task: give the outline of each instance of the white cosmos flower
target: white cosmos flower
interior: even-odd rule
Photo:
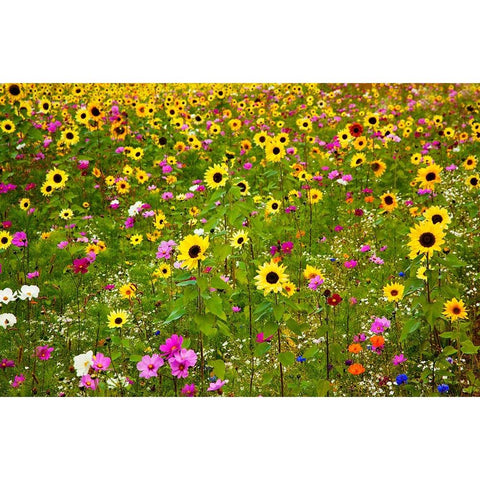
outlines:
[[[203,228],[199,228],[194,230],[194,234],[198,235],[199,236],[205,235],[203,234],[205,233]]]
[[[81,377],[82,376],[88,374],[89,369],[92,364],[93,351],[89,351],[85,353],[78,355],[74,357],[74,367],[76,371],[77,376]]]
[[[0,302],[7,304],[12,301],[16,300],[17,293],[14,293],[10,288],[6,288],[2,290],[0,290]]]
[[[23,285],[19,293],[19,298],[23,300],[32,300],[32,298],[37,298],[39,293],[39,287],[35,285]]]
[[[132,217],[136,216],[139,212],[143,204],[143,202],[139,201],[138,200],[135,204],[129,207],[128,214],[131,218]]]
[[[5,329],[9,326],[10,326],[14,325],[17,321],[17,320],[14,314],[10,313],[2,313],[4,314],[0,314],[0,325]]]

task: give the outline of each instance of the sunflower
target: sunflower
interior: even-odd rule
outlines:
[[[134,246],[141,244],[143,240],[143,235],[139,234],[135,234],[130,237],[130,244]]]
[[[441,251],[440,247],[444,242],[444,238],[445,234],[440,223],[435,224],[428,220],[426,220],[410,229],[409,236],[411,240],[408,244],[411,249],[410,257],[414,258],[421,253],[425,253],[430,256],[432,255],[434,251]]]
[[[275,163],[278,162],[285,156],[286,152],[284,146],[279,142],[273,140],[268,142],[267,143],[265,149],[266,161]]]
[[[266,133],[262,132],[258,132],[254,137],[254,143],[258,146],[262,148],[264,148],[269,137],[268,137]]]
[[[231,245],[235,248],[241,248],[244,244],[248,242],[249,239],[247,234],[242,230],[241,230],[231,237]]]
[[[118,193],[121,194],[125,194],[129,192],[130,190],[130,184],[125,180],[119,180],[116,184],[115,186]]]
[[[2,130],[4,132],[8,134],[13,133],[15,130],[15,125],[12,121],[7,119],[1,122],[0,127]]]
[[[381,201],[380,208],[381,208],[388,212],[392,212],[398,205],[395,194],[388,192],[381,196]]]
[[[95,102],[94,103],[90,103],[87,110],[89,116],[91,120],[98,121],[102,117],[103,113],[101,108],[100,105]]]
[[[420,187],[426,189],[434,189],[435,183],[441,182],[440,173],[443,168],[436,164],[431,164],[426,167],[419,169],[415,180],[420,183]]]
[[[283,296],[290,297],[295,294],[296,290],[296,287],[294,283],[289,281],[290,282],[286,282],[283,284],[283,288],[281,292],[281,293]]]
[[[128,299],[135,298],[135,293],[137,289],[137,288],[134,284],[130,283],[124,285],[119,288],[119,292],[122,297]]]
[[[20,84],[13,83],[8,85],[6,89],[6,93],[8,94],[9,98],[15,100],[20,99],[23,97],[24,93]]]
[[[165,223],[166,217],[161,210],[156,212],[156,213],[154,222],[153,222],[155,229],[160,230],[162,230],[166,225],[166,221]]]
[[[414,153],[410,158],[411,163],[415,165],[419,165],[422,160],[422,155],[419,153]]]
[[[451,219],[446,209],[435,206],[432,206],[425,211],[423,215],[426,220],[430,221],[434,224],[439,224],[443,229],[447,224],[451,223]]]
[[[465,181],[465,184],[471,189],[476,189],[480,188],[480,177],[477,173],[476,175],[472,175],[468,177]]]
[[[84,125],[88,123],[89,117],[88,110],[84,108],[80,108],[79,110],[78,108],[75,118],[77,122],[77,123],[82,124]]]
[[[264,291],[264,296],[271,292],[277,293],[281,292],[285,283],[289,282],[289,278],[285,271],[286,267],[270,261],[269,263],[264,263],[257,271],[258,275],[255,277],[257,288]]]
[[[377,114],[370,114],[365,117],[364,124],[367,127],[375,129],[378,127],[379,119]]]
[[[383,292],[388,301],[393,301],[397,302],[403,298],[404,288],[404,286],[395,282],[384,287]]]
[[[371,162],[370,161],[370,166],[376,178],[380,178],[384,173],[386,170],[386,163],[381,160],[376,160]]]
[[[309,265],[307,265],[303,271],[303,275],[305,279],[310,280],[315,277],[320,276],[324,280],[324,276],[321,270],[316,267]]]
[[[365,136],[358,136],[353,143],[354,148],[358,151],[360,151],[364,149],[367,145],[367,140]]]
[[[281,201],[274,199],[270,199],[266,204],[265,209],[265,213],[268,215],[275,214],[279,212],[281,205]]]
[[[312,189],[307,190],[307,200],[309,204],[315,204],[319,202],[323,197],[323,193],[318,189],[314,188],[310,188]]]
[[[69,209],[64,209],[60,212],[59,217],[65,220],[67,220],[73,217],[74,215],[73,211],[72,210],[68,208]]]
[[[341,144],[341,146],[345,148],[348,144],[352,138],[352,137],[348,129],[346,128],[344,128],[337,133],[338,138]]]
[[[464,304],[463,300],[457,300],[455,297],[450,300],[446,302],[445,301],[443,315],[447,317],[452,321],[457,321],[455,320],[467,318],[467,311]]]
[[[249,183],[245,180],[241,180],[236,183],[236,186],[240,188],[240,194],[243,196],[245,196],[249,195],[250,189]]]
[[[363,127],[361,124],[357,123],[353,123],[348,127],[349,129],[350,135],[355,138],[361,136],[363,132]]]
[[[127,322],[128,318],[128,314],[126,311],[122,310],[118,310],[116,311],[112,311],[108,316],[108,322],[109,320],[108,326],[111,328],[119,328],[121,327]]]
[[[204,254],[209,245],[209,238],[207,237],[203,238],[197,235],[187,235],[180,243],[178,247],[179,254],[178,256],[178,260],[182,261],[182,267],[185,267],[190,270],[197,268],[199,261],[206,259]]]
[[[166,263],[161,263],[152,275],[156,278],[169,278],[171,275],[171,269],[170,265]]]
[[[473,155],[469,155],[464,161],[462,165],[465,170],[472,170],[476,167],[477,163],[477,160],[475,156]]]
[[[31,203],[29,199],[27,198],[22,198],[19,202],[20,208],[25,211],[27,211],[29,208]]]
[[[49,99],[44,98],[39,101],[39,112],[42,113],[46,114],[50,112],[52,105]]]
[[[67,145],[74,145],[79,142],[79,137],[78,132],[74,129],[70,128],[66,128],[66,129],[62,131],[61,137],[61,141],[62,141]]]
[[[46,177],[47,182],[53,185],[55,189],[59,189],[64,188],[69,177],[67,173],[62,170],[56,168],[50,171],[49,171]]]
[[[362,153],[358,153],[354,154],[351,160],[350,165],[351,167],[355,168],[363,164],[366,160],[366,155]]]
[[[289,144],[290,140],[289,135],[286,133],[280,133],[275,137],[275,141],[285,146],[286,146]]]
[[[215,164],[214,166],[209,168],[206,172],[204,176],[205,182],[209,188],[214,189],[225,186],[228,176],[228,168],[226,164],[220,164],[222,165]]]
[[[5,250],[10,246],[13,239],[11,235],[8,231],[2,230],[4,231],[0,231],[0,250]]]

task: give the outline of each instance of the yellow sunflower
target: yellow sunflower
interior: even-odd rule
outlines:
[[[2,131],[8,134],[10,134],[14,132],[16,128],[15,129],[15,125],[12,121],[8,120],[5,120],[0,123],[0,127]]]
[[[42,195],[47,197],[51,196],[55,188],[52,183],[48,182],[44,182],[42,185],[41,190]]]
[[[446,302],[445,301],[443,315],[447,317],[452,321],[457,321],[455,320],[467,318],[467,311],[464,304],[463,300],[457,300],[455,297],[450,300]]]
[[[241,230],[231,237],[231,246],[235,248],[240,248],[245,244],[248,242],[249,238],[247,234],[246,234],[244,230]]]
[[[274,199],[270,199],[266,204],[265,209],[265,213],[268,215],[279,213],[281,205],[281,201]]]
[[[307,200],[309,204],[315,204],[319,202],[323,197],[323,193],[319,190],[315,188],[310,188],[312,189],[307,190]]]
[[[351,167],[355,168],[363,164],[366,160],[366,155],[363,153],[358,153],[354,154],[351,160],[350,165]]]
[[[27,211],[29,208],[31,203],[29,199],[27,198],[22,198],[19,203],[20,208],[25,211]]]
[[[395,194],[388,192],[381,196],[381,201],[380,208],[381,208],[388,212],[392,212],[398,205]]]
[[[165,263],[161,263],[158,267],[153,274],[154,278],[169,278],[171,275],[171,268],[169,264]]]
[[[369,163],[372,170],[374,173],[375,177],[379,178],[383,175],[386,170],[386,163],[381,160],[376,160]]]
[[[404,288],[404,286],[398,283],[393,283],[384,287],[383,292],[388,301],[393,301],[397,302],[403,298]]]
[[[228,168],[226,164],[220,164],[222,165],[215,164],[214,166],[209,168],[205,173],[204,178],[206,185],[211,189],[217,189],[221,187],[224,187],[228,178]]]
[[[264,296],[271,292],[277,293],[281,292],[285,283],[289,282],[289,278],[287,274],[285,274],[285,266],[270,261],[269,263],[264,263],[257,271],[258,275],[255,277],[257,288],[264,291]]]
[[[135,234],[130,237],[130,244],[134,246],[141,244],[143,240],[143,235],[139,234]]]
[[[410,240],[409,244],[411,251],[410,258],[414,258],[420,254],[425,253],[430,257],[434,251],[441,251],[440,247],[444,242],[445,233],[442,228],[441,224],[437,223],[435,224],[428,220],[425,220],[411,229],[409,234]]]
[[[119,292],[122,297],[128,299],[135,298],[135,293],[137,289],[137,288],[134,284],[130,283],[124,285],[119,288]]]
[[[119,328],[121,327],[127,322],[128,318],[128,314],[126,311],[122,310],[118,310],[116,311],[111,311],[107,318],[109,322],[108,325],[111,328]]]
[[[60,212],[59,217],[66,220],[71,219],[74,215],[73,211],[72,210],[68,208],[69,209],[64,209]]]
[[[478,175],[471,175],[465,180],[465,184],[469,187],[470,190],[480,188],[480,176]]]
[[[60,189],[64,188],[69,177],[67,173],[64,171],[57,168],[54,169],[50,171],[49,171],[46,177],[47,182],[54,186],[55,189]]]
[[[199,261],[206,259],[204,254],[209,245],[209,238],[196,235],[187,235],[180,243],[178,247],[179,254],[177,258],[182,261],[182,267],[185,267],[190,270],[197,268]]]
[[[265,149],[266,161],[275,163],[278,162],[285,156],[286,152],[284,146],[279,142],[271,140],[267,142]]]
[[[316,267],[309,265],[307,265],[303,271],[303,275],[305,279],[310,280],[315,277],[320,276],[324,280],[324,276],[321,270]]]
[[[440,173],[443,168],[436,164],[431,164],[426,167],[419,169],[415,180],[420,183],[420,187],[424,189],[434,189],[435,183],[440,183],[441,181]]]
[[[465,170],[472,170],[476,167],[477,163],[477,160],[475,156],[473,155],[469,155],[464,161],[462,165]]]
[[[439,224],[443,229],[447,224],[451,223],[451,219],[449,215],[447,209],[435,206],[433,206],[424,211],[423,215],[426,220],[430,221],[434,224]]]
[[[10,246],[13,239],[11,235],[8,231],[2,230],[4,231],[0,231],[0,250],[5,250]]]

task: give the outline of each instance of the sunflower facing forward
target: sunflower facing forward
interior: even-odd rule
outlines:
[[[431,164],[424,168],[419,169],[417,174],[416,181],[420,183],[421,188],[428,189],[434,189],[435,183],[441,182],[440,172],[442,171],[442,167],[436,164]]]
[[[180,243],[178,247],[179,254],[177,259],[183,262],[181,266],[191,270],[197,267],[200,260],[204,260],[205,256],[204,254],[209,245],[209,238],[207,237],[203,238],[197,235],[187,235]]]
[[[286,267],[270,261],[269,263],[264,263],[257,271],[258,275],[255,277],[257,288],[264,291],[264,296],[271,292],[278,293],[282,291],[285,283],[289,282],[289,278],[287,274],[284,273]]]
[[[122,310],[117,310],[119,311],[112,311],[108,316],[108,322],[109,320],[108,326],[111,328],[119,328],[123,326],[127,321],[128,319],[128,315],[126,311]]]
[[[209,168],[206,172],[204,178],[205,182],[210,189],[217,189],[221,187],[225,186],[228,176],[228,168],[226,164],[219,165],[215,164],[214,166]]]
[[[443,228],[452,221],[448,213],[447,209],[438,207],[436,206],[432,206],[425,211],[423,215],[425,219],[430,221],[434,224],[439,224]]]
[[[397,302],[403,298],[404,288],[404,286],[398,283],[393,283],[384,287],[383,292],[388,301],[393,301]]]
[[[441,250],[440,246],[444,243],[444,238],[445,234],[440,223],[435,224],[431,221],[425,220],[411,229],[409,235],[411,240],[408,244],[411,249],[410,258],[414,258],[418,255],[424,253],[431,257],[434,251],[439,251]]]
[[[455,297],[450,300],[446,302],[445,301],[443,315],[447,317],[452,321],[456,321],[460,318],[462,319],[467,318],[467,312],[463,300],[457,300]]]
[[[46,177],[47,182],[51,184],[56,189],[60,189],[64,188],[69,177],[67,173],[64,171],[57,168],[52,169],[54,170],[49,171]]]

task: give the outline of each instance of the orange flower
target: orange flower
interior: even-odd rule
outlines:
[[[350,197],[346,199],[346,203],[351,204],[349,203],[353,203],[354,200],[353,197]]]
[[[371,344],[376,348],[378,348],[384,345],[385,341],[383,336],[379,335],[374,335],[376,336],[372,336],[370,340]]]
[[[357,343],[353,343],[348,347],[348,351],[352,353],[358,353],[362,351],[363,349],[361,345],[362,344]]]
[[[355,363],[348,368],[349,373],[353,374],[354,375],[358,375],[364,373],[365,371],[364,367],[361,364]]]
[[[366,196],[365,198],[365,202],[368,203],[373,203],[374,199],[374,197],[372,196]]]
[[[299,230],[298,232],[297,230],[296,237],[298,239],[304,236],[305,235],[305,231],[301,230]]]

